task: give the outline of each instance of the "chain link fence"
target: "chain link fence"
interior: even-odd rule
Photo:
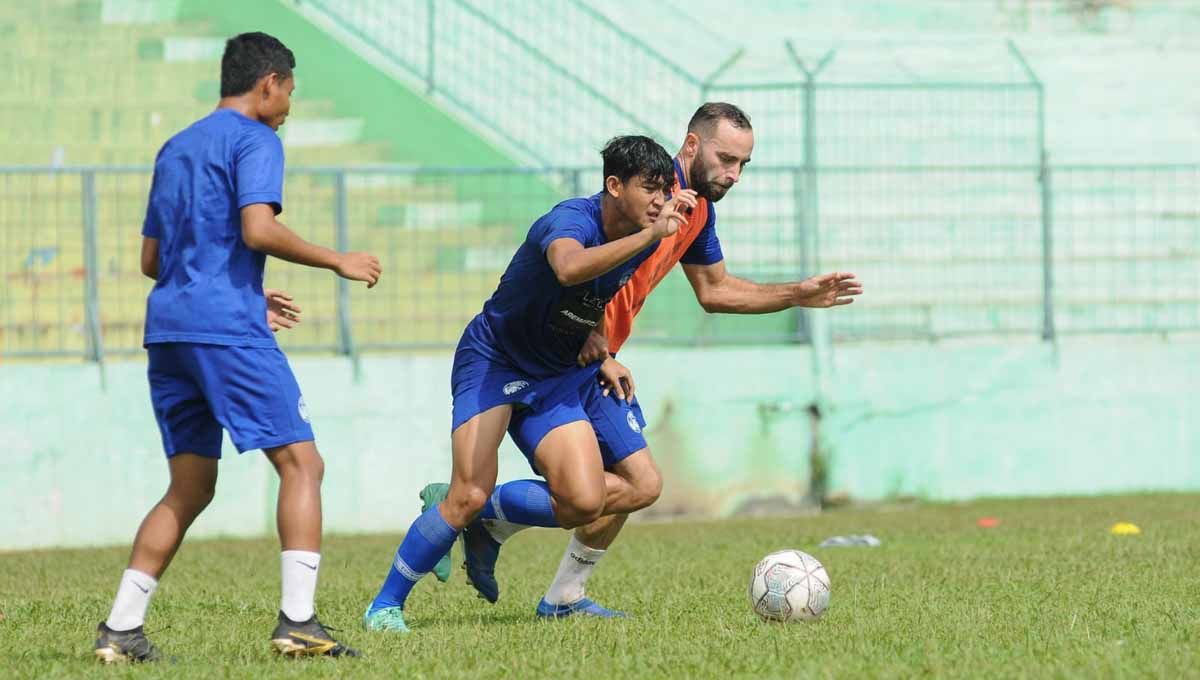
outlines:
[[[1053,337],[1057,333],[1168,333],[1200,330],[1200,166],[1028,167],[885,168],[849,167],[822,169],[817,179],[816,232],[807,231],[810,173],[805,167],[748,168],[741,183],[717,206],[719,232],[731,273],[762,281],[794,280],[826,270],[855,271],[865,283],[869,294],[828,316],[834,340],[934,339],[970,335]],[[287,174],[283,220],[306,239],[348,250],[368,250],[381,256],[386,275],[372,291],[340,281],[333,274],[269,260],[265,283],[291,292],[304,309],[303,324],[279,337],[289,351],[345,352],[453,347],[467,321],[480,309],[532,221],[562,199],[599,190],[598,169],[381,169],[293,169]],[[100,357],[140,352],[145,299],[151,283],[139,273],[140,230],[149,182],[148,168],[0,168],[0,352],[5,356]],[[676,271],[656,291],[639,319],[634,341],[677,345],[807,341],[806,318],[797,311],[752,317],[704,314],[682,274]]]

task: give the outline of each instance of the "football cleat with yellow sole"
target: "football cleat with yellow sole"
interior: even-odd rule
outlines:
[[[291,657],[319,656],[342,657],[356,657],[361,655],[358,651],[347,647],[334,640],[315,616],[304,622],[294,622],[281,611],[278,616],[278,624],[271,637],[271,642],[278,653]]]

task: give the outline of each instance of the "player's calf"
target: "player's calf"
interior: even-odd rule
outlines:
[[[312,440],[296,442],[264,450],[265,455],[275,468],[280,478],[277,508],[277,525],[283,550],[301,550],[319,553],[321,542],[322,515],[321,510],[321,487],[324,471],[324,462]]]

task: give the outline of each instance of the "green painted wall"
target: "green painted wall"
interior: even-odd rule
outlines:
[[[1058,354],[1044,344],[864,345],[838,347],[829,366],[822,438],[831,458],[829,488],[862,500],[909,494],[941,500],[1000,495],[1080,494],[1159,489],[1200,489],[1200,401],[1193,395],[1200,378],[1197,344],[1142,340],[1064,343]],[[91,364],[0,364],[0,440],[6,443],[0,487],[0,516],[6,517],[0,548],[123,543],[130,540],[143,514],[165,489],[166,470],[149,405],[142,361],[106,365],[107,390],[101,390],[99,369]],[[805,408],[816,396],[805,348],[668,349],[633,346],[623,356],[635,372],[650,428],[647,434],[667,480],[662,500],[646,514],[721,515],[746,509],[754,500],[774,505],[799,501],[808,487],[810,426]],[[327,464],[325,503],[328,531],[401,531],[417,514],[417,490],[430,479],[445,479],[449,471],[449,353],[364,358],[362,380],[356,384],[344,359],[305,357],[293,359]],[[256,452],[239,456],[227,450],[215,503],[192,530],[197,535],[256,535],[272,532],[273,482],[269,465]],[[501,453],[501,479],[529,476],[524,460],[508,442]]]

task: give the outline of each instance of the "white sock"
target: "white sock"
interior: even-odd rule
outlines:
[[[320,553],[297,550],[286,550],[281,552],[281,571],[282,593],[280,609],[290,620],[297,622],[306,622],[314,616],[314,600],[320,561]]]
[[[147,574],[131,569],[126,569],[122,575],[115,600],[106,623],[109,629],[117,631],[127,631],[143,625],[149,602],[159,582]]]
[[[585,546],[573,534],[554,579],[545,596],[546,602],[553,605],[570,604],[585,598],[587,580],[606,551]]]
[[[517,524],[506,520],[494,519],[483,519],[482,523],[489,535],[499,543],[502,544],[509,538],[516,533],[525,529],[531,528],[530,525]]]

